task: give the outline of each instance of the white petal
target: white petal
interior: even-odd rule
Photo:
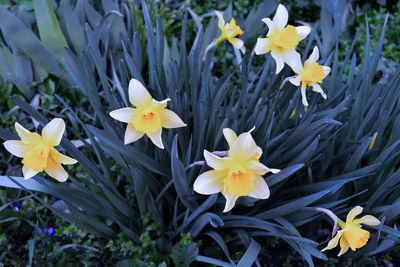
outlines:
[[[278,173],[282,170],[273,168],[268,168],[268,172],[270,172],[274,174]]]
[[[254,180],[254,188],[249,194],[249,196],[254,198],[261,199],[265,199],[269,198],[270,194],[270,191],[268,186],[264,179],[260,176],[256,176]]]
[[[325,77],[330,73],[331,69],[331,68],[327,66],[323,66],[323,72],[324,70]]]
[[[362,217],[353,221],[358,224],[363,224],[373,226],[379,225],[380,223],[380,221],[375,217],[370,215],[366,215]]]
[[[279,4],[275,15],[272,20],[275,28],[282,29],[287,25],[288,19],[288,12],[286,8],[286,7],[281,4]]]
[[[228,128],[224,128],[223,130],[223,134],[229,146],[231,146],[236,139],[237,139],[237,135],[236,134],[232,129]]]
[[[352,222],[356,216],[357,216],[362,213],[363,209],[361,206],[357,206],[352,209],[351,209],[346,218],[346,224],[348,224]]]
[[[248,168],[254,172],[259,175],[263,175],[268,172],[268,167],[267,167],[261,163],[257,160],[252,160],[247,164]]]
[[[237,139],[233,144],[228,152],[230,156],[234,156],[236,158],[247,160],[253,158],[254,156],[258,151],[258,147],[250,133],[246,132],[239,135]]]
[[[15,156],[22,158],[29,149],[29,146],[23,143],[22,141],[18,140],[9,140],[4,142],[4,145],[7,151],[8,151]]]
[[[274,59],[276,63],[276,74],[277,74],[283,69],[284,65],[284,59],[282,54],[280,53],[274,52],[276,51],[271,51],[271,55]]]
[[[302,85],[301,87],[301,91],[302,101],[303,105],[307,107],[308,106],[308,102],[306,96],[306,85]]]
[[[300,76],[298,75],[294,76],[288,78],[289,82],[296,86],[299,86],[301,81],[300,80]]]
[[[22,169],[23,175],[25,180],[31,178],[37,174],[39,172],[32,169],[27,168],[25,165],[24,165]]]
[[[262,21],[263,22],[268,26],[269,32],[273,31],[274,27],[274,24],[270,18],[263,18]]]
[[[110,112],[110,116],[115,119],[122,122],[128,123],[132,121],[133,119],[134,113],[134,109],[132,108],[120,108],[122,109],[115,110]]]
[[[195,191],[200,194],[208,195],[216,193],[221,192],[222,188],[223,188],[222,184],[219,180],[221,173],[220,171],[211,170],[204,173],[199,176],[195,181],[193,186]]]
[[[160,130],[156,132],[151,134],[147,134],[147,135],[155,145],[161,149],[164,149],[164,144],[163,146],[162,138],[161,133],[162,135],[162,129],[160,129]]]
[[[154,99],[152,99],[152,103],[157,109],[161,110],[167,107],[168,102],[172,100],[169,98],[165,99],[161,101],[158,101]]]
[[[60,118],[56,118],[52,120],[43,128],[42,133],[42,138],[44,142],[50,145],[55,146],[59,145],[60,143],[65,130],[65,122]]]
[[[169,109],[165,109],[161,111],[161,115],[162,127],[167,128],[176,128],[183,127],[187,126],[180,118],[177,114],[172,111],[168,110]]]
[[[231,210],[235,205],[236,201],[238,198],[237,196],[233,196],[225,194],[224,197],[225,195],[226,201],[225,207],[223,211],[223,212],[227,212]]]
[[[225,21],[223,15],[220,11],[215,11],[215,13],[218,19],[218,27],[221,28],[224,24],[225,26]]]
[[[137,130],[136,130],[132,124],[128,124],[128,125],[125,132],[124,139],[124,145],[129,144],[136,141],[142,137],[143,137],[144,133]]]
[[[207,163],[207,165],[216,170],[221,170],[225,168],[227,161],[231,160],[228,158],[222,158],[217,156],[210,152],[206,150],[204,150],[203,155],[204,153],[204,157]]]
[[[312,53],[311,54],[307,60],[308,63],[311,64],[316,63],[319,59],[319,51],[318,46],[315,46],[313,49]]]
[[[311,89],[315,92],[320,93],[323,98],[326,99],[327,97],[327,96],[324,92],[319,84],[316,83],[312,85],[313,89]]]
[[[255,46],[255,50],[254,50],[256,55],[259,55],[268,53],[270,50],[270,40],[267,38],[257,38],[257,41]]]
[[[132,105],[136,107],[148,105],[151,102],[152,98],[150,94],[147,90],[139,81],[135,79],[131,79],[129,83],[129,99]]]
[[[244,43],[241,39],[237,38],[229,38],[228,40],[234,47],[238,49],[242,49],[244,47]]]
[[[296,31],[300,38],[300,40],[302,40],[306,38],[310,32],[311,30],[311,28],[307,26],[298,26],[297,28],[296,26]]]
[[[288,64],[292,69],[295,73],[299,73],[299,72],[302,67],[301,61],[301,57],[299,53],[297,51],[293,50],[292,51],[288,51],[284,53],[283,54],[283,58],[284,62]]]

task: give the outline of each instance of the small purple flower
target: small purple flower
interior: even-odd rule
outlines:
[[[49,227],[47,230],[47,232],[49,236],[53,236],[55,231],[53,227]]]
[[[21,207],[21,201],[15,201],[12,206],[13,206],[13,211],[18,212],[20,211]]]

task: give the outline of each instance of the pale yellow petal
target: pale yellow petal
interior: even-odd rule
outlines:
[[[162,127],[167,128],[178,128],[187,126],[180,118],[176,113],[170,110],[166,109],[165,109],[160,112],[162,124]]]
[[[50,157],[49,158],[47,164],[47,165],[44,170],[48,175],[60,182],[65,182],[68,178],[68,174],[65,170],[60,163],[56,162],[55,160]]]
[[[153,133],[149,134],[147,134],[147,135],[155,145],[161,149],[164,149],[164,146],[162,140],[162,129],[159,130]]]
[[[358,206],[357,206],[352,209],[351,209],[346,218],[346,224],[350,224],[354,219],[357,216],[362,213],[363,209],[362,207]]]
[[[254,178],[254,188],[249,194],[249,196],[254,198],[261,199],[265,199],[269,198],[270,195],[270,191],[268,186],[264,179],[260,176],[258,176]]]
[[[122,122],[128,123],[132,121],[134,116],[134,110],[136,109],[130,108],[120,108],[122,109],[115,110],[110,112],[110,116],[115,119]]]
[[[217,156],[210,152],[206,150],[204,150],[203,155],[204,153],[204,157],[207,163],[207,165],[216,170],[221,170],[226,169],[227,165],[230,160],[229,158],[222,158]]]
[[[26,153],[29,149],[29,145],[26,144],[19,140],[9,140],[5,142],[4,141],[4,145],[7,151],[8,151],[15,156],[22,158]]]
[[[237,138],[237,135],[236,134],[232,129],[228,128],[224,128],[223,130],[223,134],[229,146],[231,146]]]
[[[76,162],[78,161],[72,158],[62,154],[54,148],[51,148],[50,151],[50,155],[53,159],[53,160],[57,162],[66,165],[70,165],[78,163]]]
[[[327,99],[327,96],[319,84],[315,83],[316,84],[312,84],[312,89],[313,87],[312,91],[321,94],[321,96],[325,99]]]
[[[239,49],[242,49],[244,47],[244,43],[241,39],[237,38],[229,38],[227,39],[235,48]]]
[[[42,133],[42,141],[50,146],[56,146],[60,144],[63,135],[65,130],[65,122],[60,118],[56,118],[52,120],[43,128]]]
[[[145,106],[150,104],[152,100],[152,97],[148,91],[139,81],[135,79],[131,79],[129,83],[129,99],[132,105],[136,107],[138,107]]]
[[[225,25],[225,21],[223,15],[220,11],[215,11],[215,13],[218,19],[218,26],[220,30],[222,30],[224,25]]]
[[[170,100],[172,99],[168,98],[161,101],[158,101],[154,99],[152,99],[152,105],[153,105],[155,110],[161,110],[166,108],[169,101],[172,101]]]
[[[33,144],[41,142],[41,137],[39,134],[30,132],[17,122],[16,121],[15,126],[16,130],[18,134],[21,139],[21,141],[27,144]]]
[[[225,171],[221,171],[212,170],[204,173],[199,176],[195,181],[193,186],[195,191],[200,194],[208,195],[220,192],[223,188],[222,180],[224,175],[226,175]]]
[[[308,64],[313,64],[317,62],[319,58],[319,51],[318,46],[315,46],[313,49],[312,53],[311,54],[307,60]]]
[[[124,139],[124,144],[126,145],[136,141],[144,136],[144,132],[138,131],[132,124],[128,124],[128,125],[125,132]]]
[[[380,224],[380,221],[375,217],[370,215],[366,215],[362,217],[353,221],[356,224],[363,224],[372,226],[376,226]]]
[[[335,237],[329,241],[328,245],[321,251],[324,251],[329,250],[334,248],[338,245],[339,241],[339,240],[341,237],[343,233],[342,231],[338,231]]]
[[[233,144],[229,150],[229,155],[235,158],[242,160],[249,160],[253,158],[257,153],[258,151],[258,147],[250,133],[246,132],[239,135],[237,139]]]
[[[341,238],[343,239],[340,239],[340,247],[341,249],[338,255],[339,257],[348,251],[349,247],[350,247],[345,238]]]
[[[249,169],[254,172],[254,173],[259,175],[263,175],[268,172],[269,168],[264,165],[257,160],[252,160],[248,163],[247,168]]]

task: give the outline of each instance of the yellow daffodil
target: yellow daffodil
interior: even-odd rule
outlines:
[[[329,250],[335,248],[339,243],[341,249],[338,256],[340,256],[347,252],[349,248],[354,251],[366,245],[370,237],[370,233],[366,230],[362,229],[361,223],[362,224],[373,226],[379,225],[380,221],[375,217],[370,215],[366,215],[358,219],[354,218],[363,212],[363,207],[357,206],[351,210],[348,214],[345,222],[339,219],[338,220],[339,225],[342,230],[337,231],[336,235],[328,244],[322,251]]]
[[[224,212],[231,210],[234,206],[238,198],[242,196],[248,196],[260,199],[267,199],[270,194],[269,188],[262,175],[268,172],[276,173],[281,170],[275,169],[270,169],[258,161],[262,153],[262,149],[257,146],[251,135],[251,131],[243,133],[238,136],[230,128],[225,128],[223,131],[224,136],[227,141],[230,148],[226,157],[218,157],[204,149],[204,156],[207,163],[213,170],[205,172],[198,177],[194,184],[194,190],[198,193],[208,195],[220,192],[225,196],[226,202]]]
[[[5,148],[12,154],[23,159],[22,160],[23,166],[22,170],[25,179],[29,179],[38,173],[44,171],[50,176],[60,182],[66,181],[68,177],[68,173],[64,169],[61,164],[67,165],[70,164],[74,164],[78,161],[74,159],[59,153],[54,147],[60,144],[65,128],[64,120],[57,118],[49,122],[42,130],[42,135],[30,132],[18,123],[15,123],[16,130],[21,140],[9,140],[4,143]]]
[[[239,49],[244,53],[245,53],[245,49],[243,41],[240,39],[236,37],[243,34],[243,33],[242,29],[237,25],[236,20],[232,18],[230,22],[226,24],[222,13],[218,11],[215,11],[216,15],[218,18],[218,28],[220,29],[221,33],[218,38],[214,41],[214,45],[217,45],[225,40],[231,43],[235,48]]]
[[[291,25],[287,25],[288,21],[288,12],[284,5],[279,4],[275,15],[272,20],[269,18],[265,18],[261,20],[268,26],[268,32],[266,38],[258,38],[255,48],[255,53],[258,55],[265,54],[269,52],[276,62],[276,75],[283,69],[285,63],[291,66],[298,55],[296,48],[300,41],[304,39],[310,32],[310,27],[306,26],[301,26],[295,27]]]
[[[131,79],[129,85],[129,100],[134,107],[135,108],[126,107],[110,112],[111,117],[117,120],[128,124],[124,138],[124,143],[128,144],[136,141],[146,134],[156,146],[162,149],[164,148],[161,135],[162,135],[162,128],[177,128],[186,126],[176,113],[166,109],[169,98],[161,101],[156,101],[139,81],[135,79]]]
[[[320,85],[322,81],[330,72],[330,67],[325,66],[318,64],[319,54],[319,50],[317,46],[315,46],[312,53],[306,61],[304,62],[304,66],[302,66],[300,56],[292,66],[293,70],[297,75],[286,78],[285,81],[287,80],[291,82],[293,85],[297,86],[301,85],[302,102],[304,106],[308,106],[308,102],[306,96],[306,91],[307,87],[312,87],[312,92],[320,93],[325,100],[327,96],[322,89]]]

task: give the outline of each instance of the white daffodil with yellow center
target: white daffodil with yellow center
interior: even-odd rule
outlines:
[[[50,176],[60,182],[66,181],[68,177],[68,173],[64,169],[61,164],[67,165],[70,164],[74,164],[78,161],[74,159],[59,153],[54,147],[60,144],[65,128],[64,120],[57,118],[49,122],[42,130],[42,135],[30,132],[18,123],[15,123],[16,130],[21,140],[9,140],[4,143],[5,148],[13,155],[22,158],[23,167],[22,170],[25,179],[29,179],[38,173],[45,171]]]
[[[270,169],[258,161],[262,153],[262,149],[257,146],[251,135],[251,131],[242,134],[238,136],[229,128],[224,128],[223,133],[229,145],[228,156],[221,158],[204,149],[204,156],[207,163],[213,170],[205,172],[198,177],[194,183],[194,190],[198,193],[208,195],[221,192],[226,199],[226,204],[224,210],[225,213],[233,208],[238,198],[242,196],[248,196],[260,199],[267,199],[270,194],[269,188],[262,175],[268,172],[278,173],[281,170],[275,169]]]
[[[111,117],[117,120],[128,124],[124,138],[124,143],[128,144],[136,141],[146,134],[156,146],[162,149],[164,148],[162,140],[162,128],[177,128],[186,126],[176,113],[166,109],[169,98],[162,101],[156,101],[139,81],[135,79],[131,79],[129,85],[129,100],[134,107],[134,108],[127,107],[110,112]]]
[[[380,224],[379,220],[373,216],[369,215],[366,215],[358,219],[354,218],[363,212],[363,208],[359,206],[355,206],[348,214],[345,222],[339,219],[338,220],[339,225],[342,230],[337,231],[335,236],[322,251],[329,250],[335,248],[339,243],[341,249],[338,256],[340,256],[347,252],[349,248],[354,251],[366,245],[369,239],[370,235],[369,231],[362,229],[362,224],[366,225],[375,226]]]
[[[308,106],[308,102],[306,96],[306,89],[311,86],[313,92],[320,93],[325,100],[327,97],[320,85],[325,77],[330,73],[330,67],[321,65],[317,62],[319,58],[319,50],[317,46],[315,46],[312,53],[309,57],[304,63],[304,67],[301,62],[300,58],[298,58],[296,63],[293,64],[292,69],[297,75],[286,78],[284,82],[289,81],[296,86],[301,86],[302,102],[304,106]]]
[[[307,37],[310,32],[310,27],[306,26],[301,26],[295,27],[291,25],[287,25],[288,21],[288,12],[284,5],[279,4],[275,15],[272,20],[269,18],[265,18],[261,20],[268,26],[268,32],[265,38],[258,38],[255,48],[255,53],[258,55],[270,53],[276,63],[276,75],[283,69],[285,63],[291,66],[299,55],[296,48],[300,41]]]

